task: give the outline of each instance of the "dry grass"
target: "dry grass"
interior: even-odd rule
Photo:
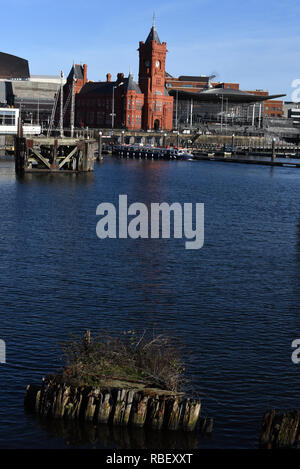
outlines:
[[[149,386],[172,391],[182,391],[185,383],[184,374],[184,369],[177,342],[164,335],[144,332],[140,334],[134,331],[124,331],[119,337],[113,336],[106,332],[102,332],[94,338],[90,338],[88,331],[83,338],[75,338],[71,341],[64,343],[62,347],[66,363],[61,375],[64,382],[73,385],[97,385],[102,384],[109,379],[116,379],[143,383]]]

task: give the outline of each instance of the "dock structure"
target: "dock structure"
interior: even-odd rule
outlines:
[[[93,139],[84,139],[63,137],[65,138],[44,137],[28,138],[16,136],[14,144],[15,166],[15,170],[17,174],[42,172],[59,173],[76,173],[94,171],[95,152],[97,148],[97,141]]]

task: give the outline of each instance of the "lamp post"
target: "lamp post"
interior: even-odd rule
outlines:
[[[114,109],[114,93],[115,89],[124,84],[122,83],[124,82],[122,82],[117,85],[113,86],[112,97],[112,115],[111,113],[112,117],[112,131],[114,128],[114,118],[115,114]]]
[[[165,149],[166,147],[166,139],[167,135],[168,134],[164,133],[164,142],[163,145]]]
[[[179,130],[177,130],[177,148],[179,148],[179,142],[180,144],[179,139]]]
[[[221,95],[221,133],[222,135],[223,127],[223,120],[224,104],[224,97],[222,93]]]
[[[231,147],[233,147],[231,149],[232,153],[235,153],[234,148],[234,143],[235,135],[233,132],[232,137],[232,143]]]
[[[121,143],[123,146],[124,144],[124,132],[125,134],[124,130],[122,130]]]
[[[276,150],[275,146],[276,140],[277,139],[273,138],[272,143],[272,162],[275,162],[276,154]]]
[[[99,131],[98,149],[98,161],[102,159],[102,131]]]
[[[176,123],[176,129],[178,129],[178,90],[176,90],[176,109],[175,107],[176,112],[175,117],[176,115],[175,119]]]

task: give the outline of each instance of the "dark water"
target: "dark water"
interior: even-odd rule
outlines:
[[[268,408],[299,407],[300,366],[291,362],[291,341],[300,336],[300,205],[300,169],[205,162],[126,161],[108,158],[90,175],[33,175],[17,181],[12,161],[0,161],[0,284],[1,300],[0,337],[7,343],[7,364],[0,365],[0,448],[46,447],[57,448],[69,446],[90,447],[216,447],[247,448],[256,447],[261,417]],[[195,387],[202,395],[204,413],[215,418],[214,435],[209,439],[199,439],[195,436],[161,435],[115,429],[46,424],[24,413],[23,400],[26,384],[40,381],[41,376],[56,370],[61,364],[58,344],[72,333],[79,334],[88,328],[95,332],[104,327],[113,330],[155,328],[178,337],[186,348],[189,359],[188,368]],[[184,250],[184,240],[99,240],[96,236],[96,207],[102,201],[117,203],[119,194],[128,194],[128,202],[205,202],[205,245],[198,251]]]

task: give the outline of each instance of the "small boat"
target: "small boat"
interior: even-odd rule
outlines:
[[[178,149],[176,154],[176,158],[178,159],[185,160],[192,160],[194,159],[194,155],[186,150],[182,149]]]

